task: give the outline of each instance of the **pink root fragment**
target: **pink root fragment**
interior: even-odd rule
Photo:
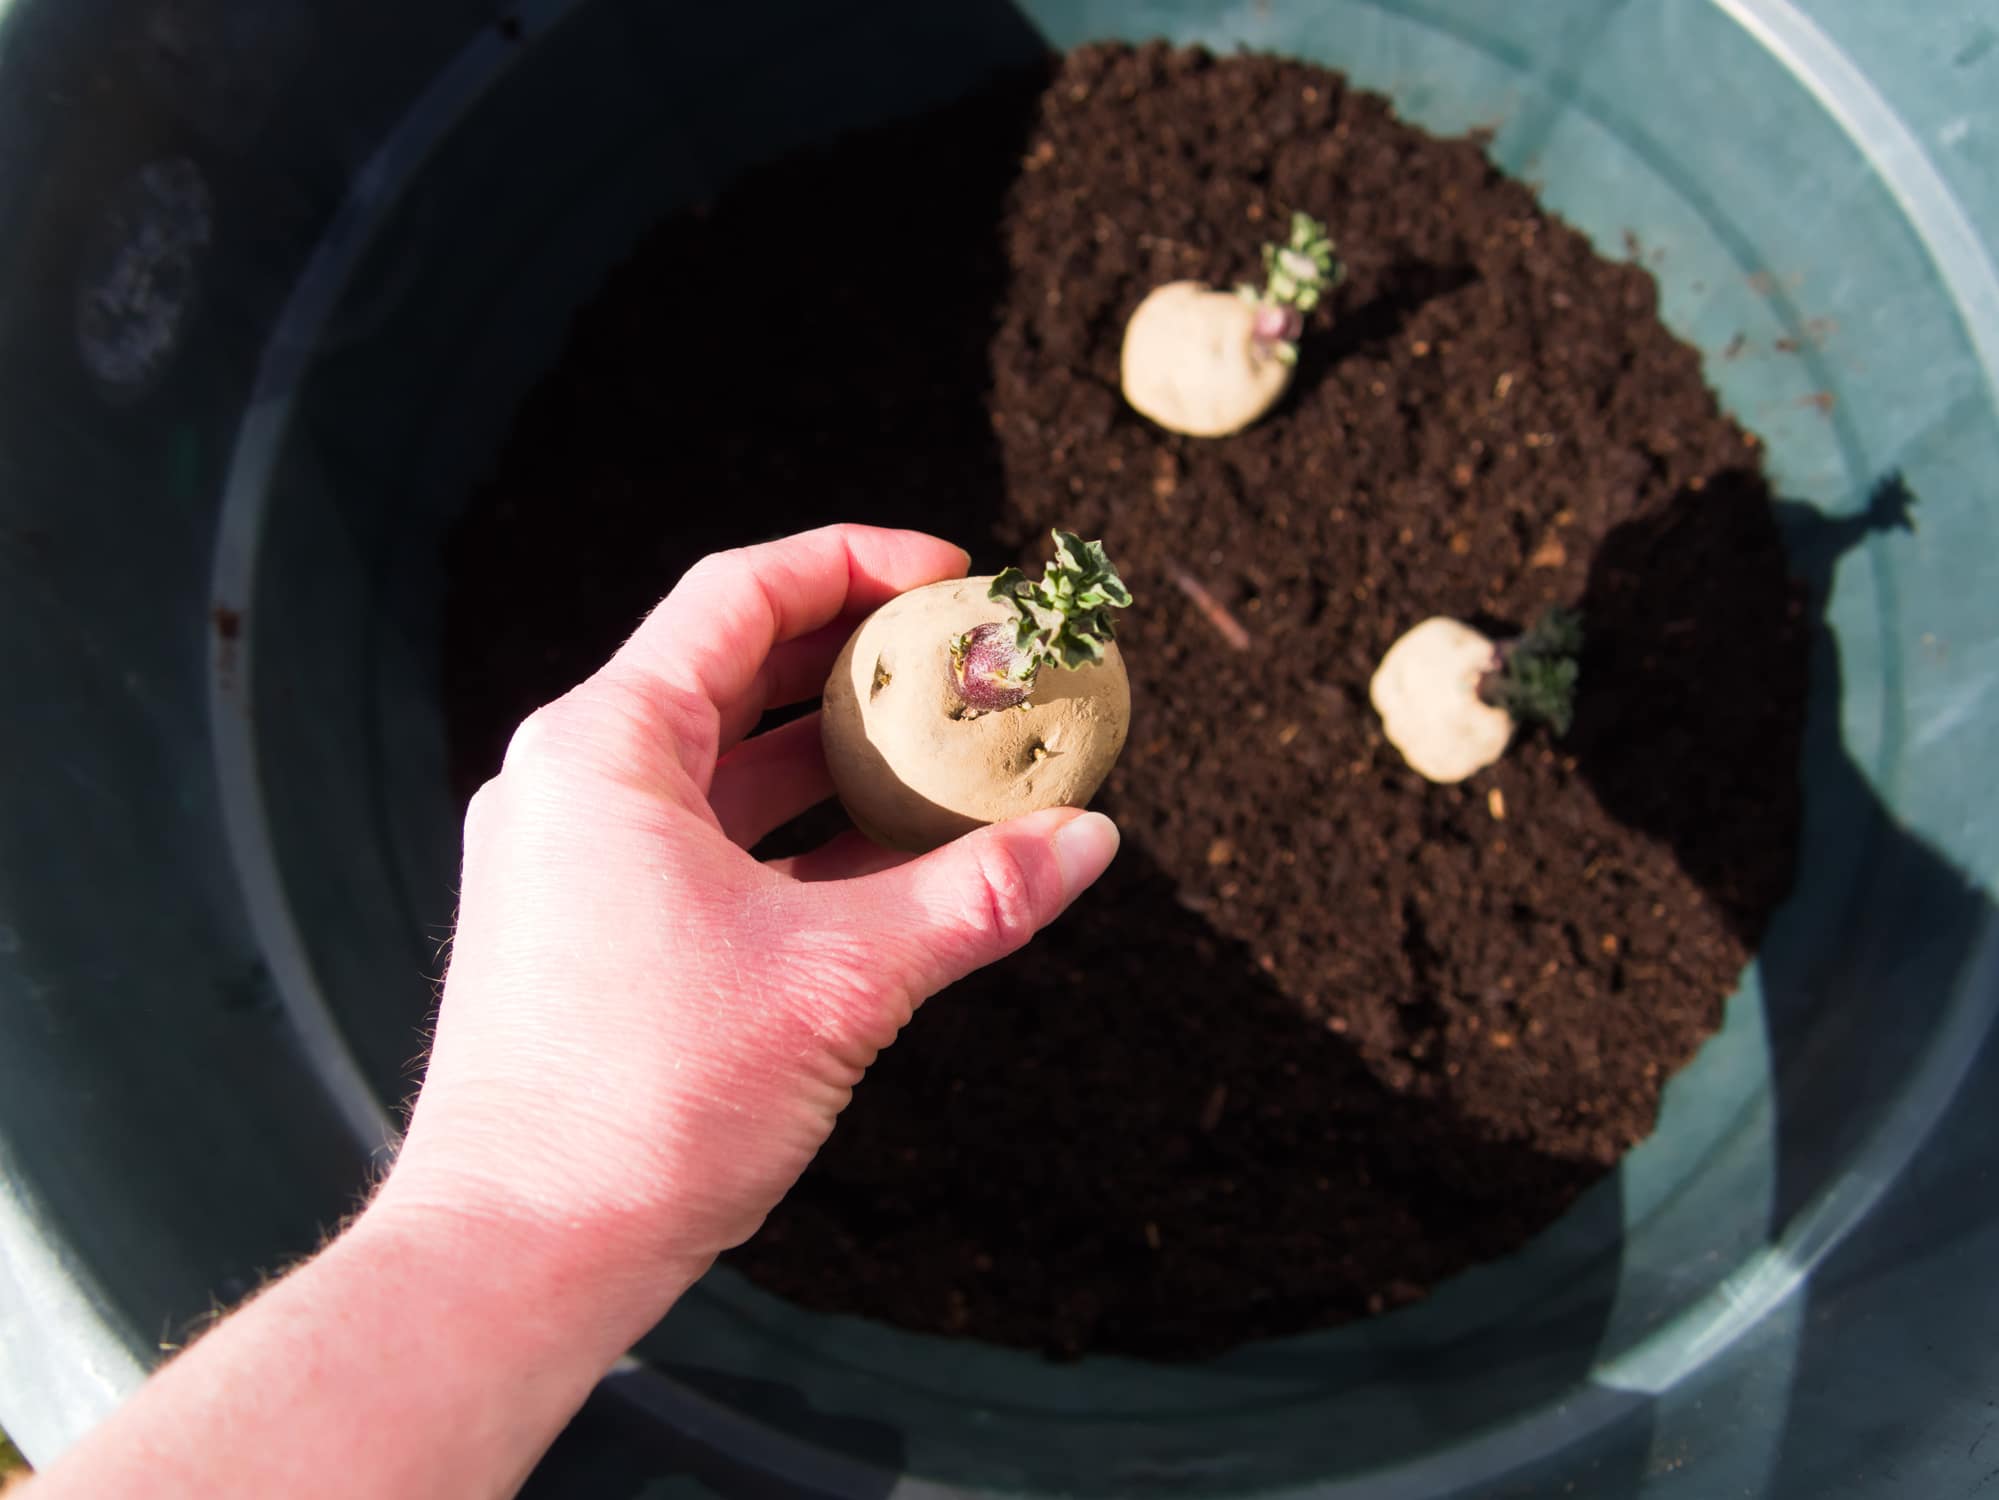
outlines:
[[[1175,570],[1173,580],[1231,648],[1238,651],[1247,651],[1251,647],[1252,639],[1247,629],[1194,577],[1182,570]]]

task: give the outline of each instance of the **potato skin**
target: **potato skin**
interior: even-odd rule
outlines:
[[[926,851],[980,826],[1053,806],[1086,806],[1121,754],[1129,729],[1130,688],[1120,654],[1113,643],[1101,664],[1075,669],[1043,668],[1025,705],[969,718],[954,718],[962,706],[951,680],[951,641],[979,624],[1012,618],[1012,608],[987,596],[991,577],[938,582],[903,594],[872,613],[846,643],[828,679],[822,706],[822,736],[827,762],[840,800],[863,834],[899,851]]]
[[[1425,620],[1402,635],[1384,656],[1370,683],[1370,699],[1383,723],[1385,736],[1413,769],[1433,783],[1455,784],[1497,762],[1505,753],[1517,727],[1510,713],[1479,698],[1479,682],[1497,660],[1494,643],[1471,626],[1439,615]]]
[[[1254,336],[1258,309],[1231,292],[1212,289],[1198,282],[1178,281],[1156,288],[1140,303],[1127,324],[1120,360],[1122,390],[1132,408],[1164,428],[1193,436],[1214,437],[1236,433],[1257,421],[1280,399],[1292,380],[1293,368],[1257,346]]]

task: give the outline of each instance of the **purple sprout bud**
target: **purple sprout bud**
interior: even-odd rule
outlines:
[[[1010,622],[980,624],[954,644],[951,661],[954,684],[967,709],[979,713],[999,711],[1022,704],[1031,693],[1035,677],[1032,659],[1016,647],[1017,626]]]
[[[1270,344],[1295,342],[1303,332],[1304,316],[1298,308],[1283,305],[1263,304],[1256,308],[1253,326],[1253,336],[1258,342]]]
[[[1040,668],[1074,669],[1102,663],[1115,634],[1110,611],[1129,607],[1133,598],[1099,542],[1086,542],[1071,532],[1053,531],[1055,555],[1039,581],[1029,581],[1019,568],[1006,568],[991,580],[988,598],[1010,604],[1017,618],[978,625],[950,642],[950,672],[963,708],[952,716],[961,719],[1025,704],[1033,691]]]

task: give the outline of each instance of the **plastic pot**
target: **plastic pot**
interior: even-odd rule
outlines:
[[[1106,1360],[1072,1366],[795,1311],[723,1272],[709,1279],[606,1384],[536,1478],[547,1493],[1289,1490],[1374,1497],[1514,1493],[1890,1496],[1970,1493],[1998,1466],[1999,1327],[1993,1012],[1999,1000],[1999,802],[1989,772],[1999,731],[1999,280],[1982,242],[1999,223],[1999,34],[1972,4],[1903,15],[1852,0],[1490,6],[1470,0],[996,0],[672,8],[633,0],[377,7],[286,0],[16,0],[0,9],[0,1116],[0,1422],[43,1462],[106,1414],[191,1319],[312,1246],[358,1190],[410,1080],[435,936],[450,920],[456,837],[436,702],[437,540],[575,305],[648,222],[752,163],[842,128],[921,110],[1045,45],[1152,36],[1295,53],[1339,66],[1432,129],[1495,128],[1491,151],[1614,255],[1632,235],[1726,402],[1763,437],[1818,626],[1803,875],[1713,1042],[1670,1087],[1657,1136],[1532,1246],[1393,1316],[1177,1369]],[[1866,498],[1893,471],[1917,498],[1915,532],[1869,531]]]

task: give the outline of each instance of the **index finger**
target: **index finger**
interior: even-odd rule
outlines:
[[[746,733],[762,710],[764,667],[773,648],[848,616],[861,614],[914,587],[965,574],[970,557],[963,549],[920,532],[853,525],[834,525],[771,542],[710,555],[694,565],[638,628],[604,670],[611,676],[640,676],[677,690],[701,714],[693,751],[701,763],[687,769],[705,778],[722,746]]]

